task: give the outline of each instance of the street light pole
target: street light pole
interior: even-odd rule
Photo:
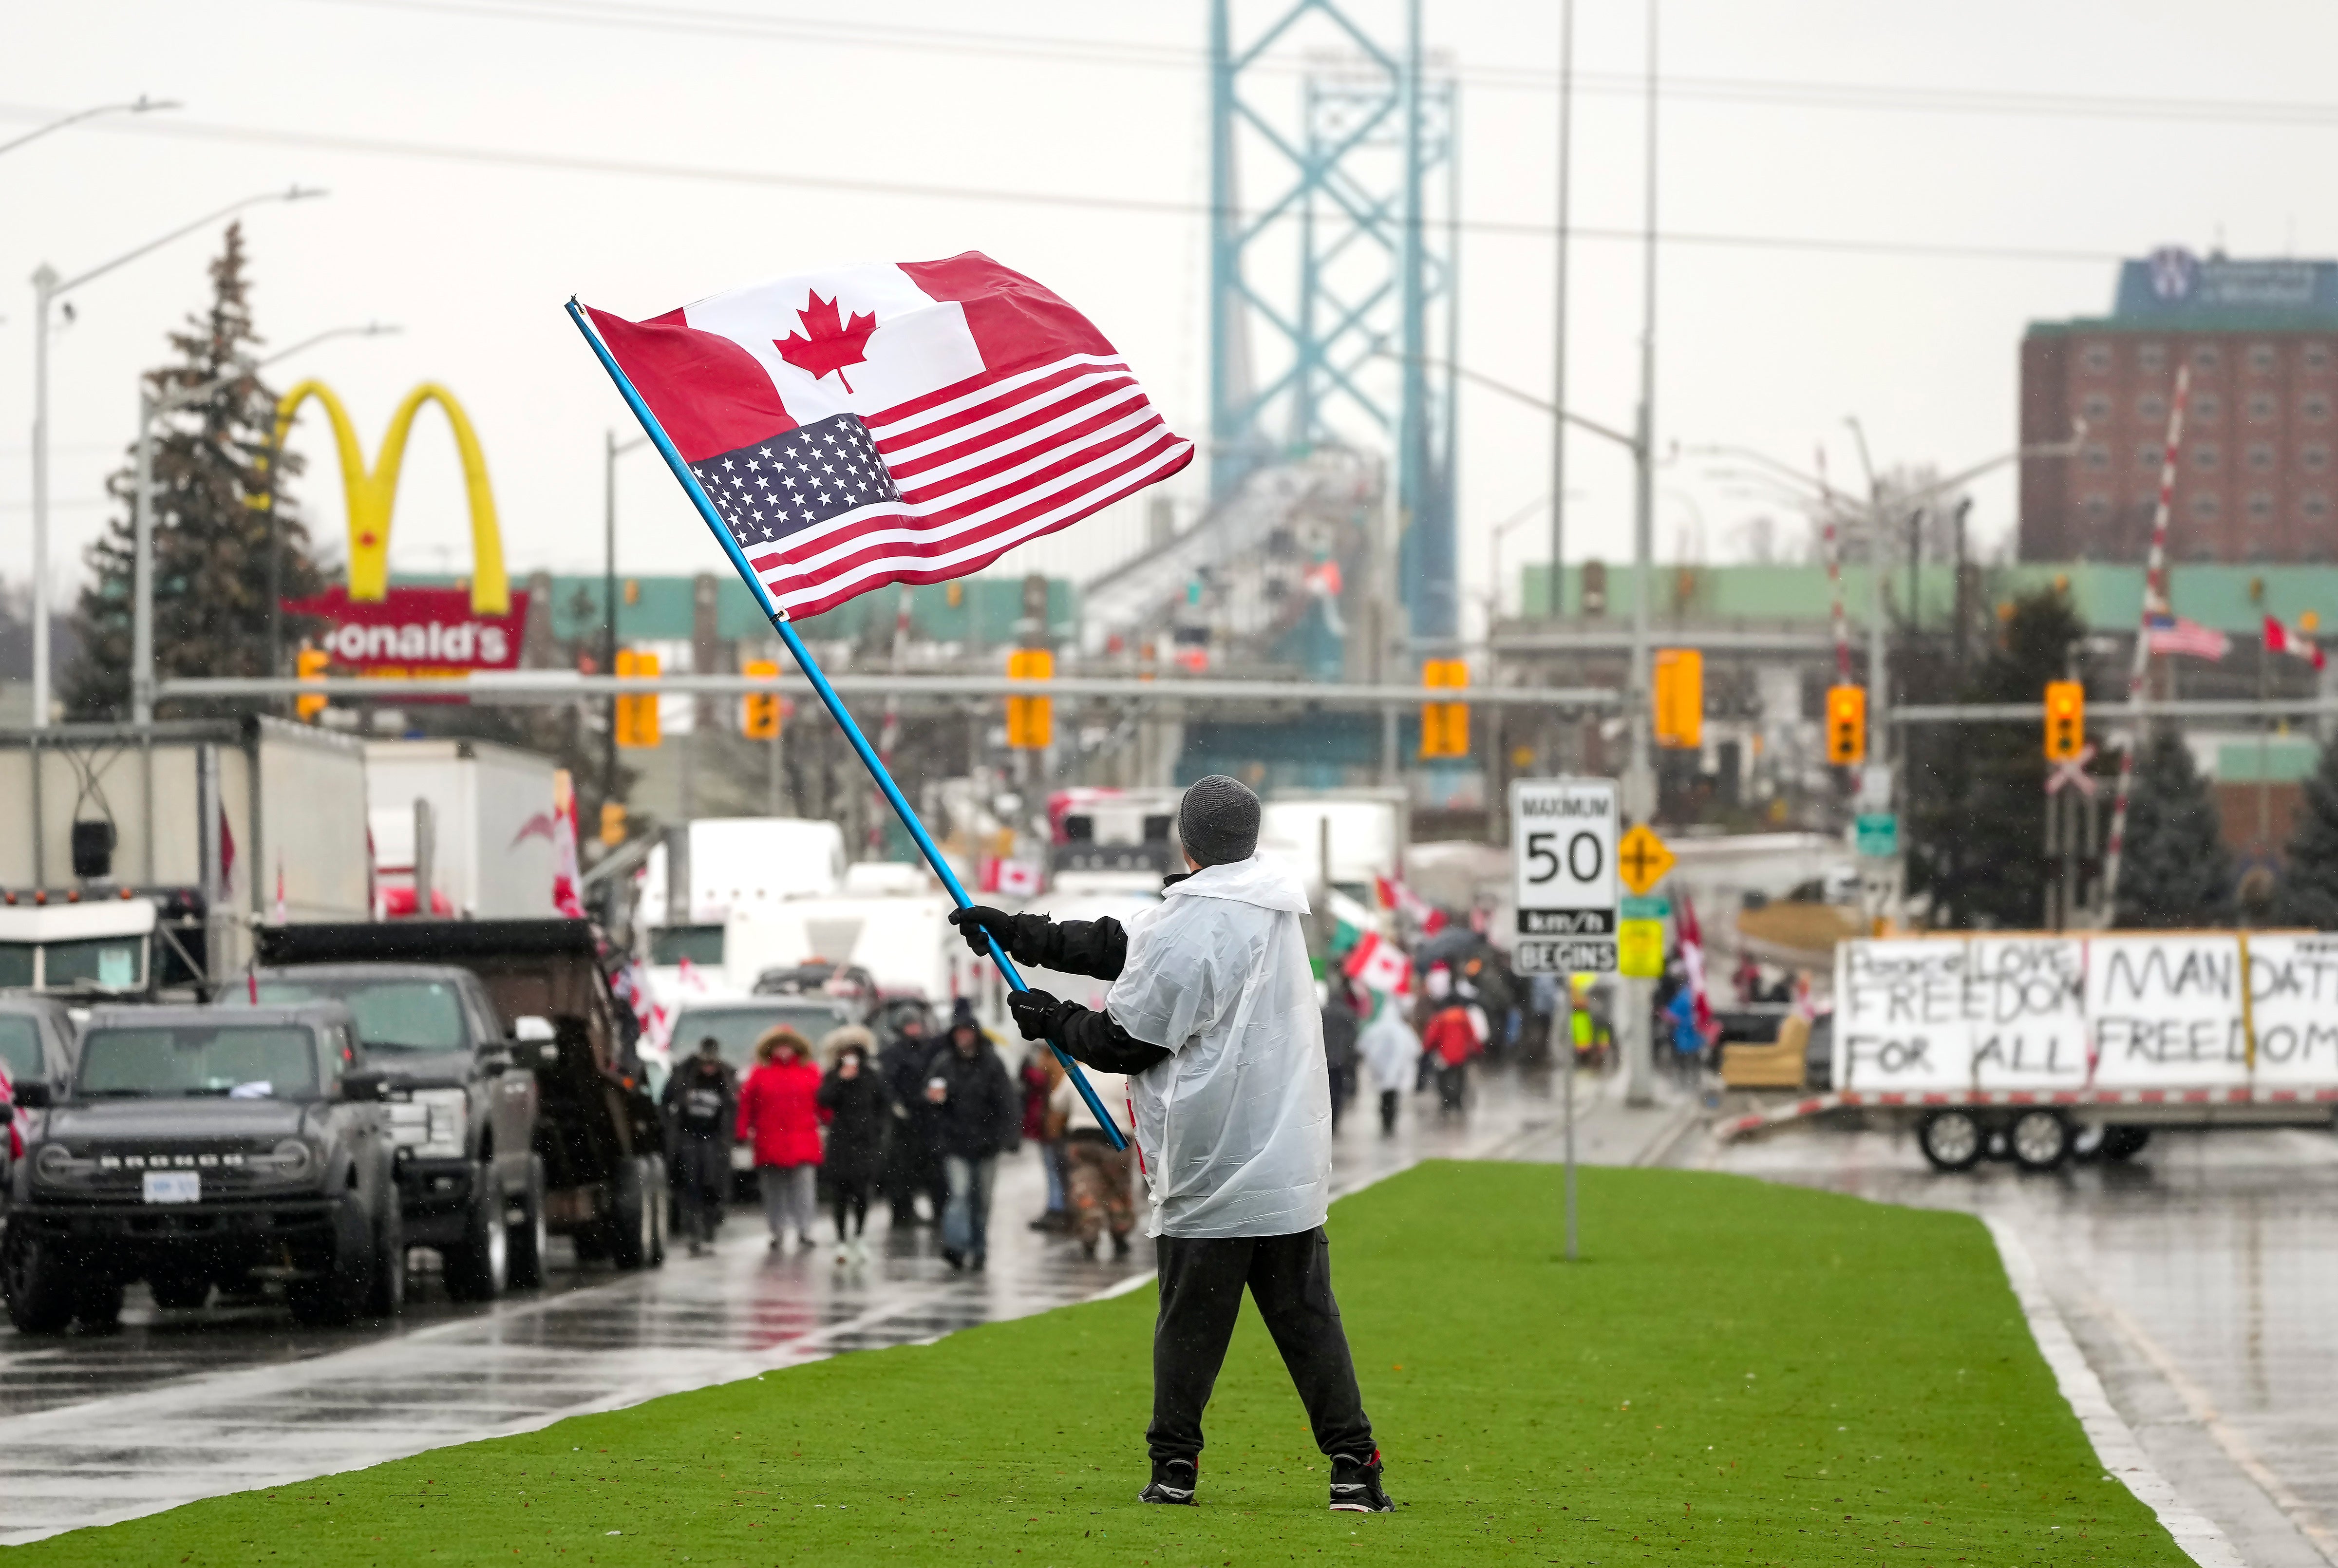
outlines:
[[[14,151],[30,142],[84,121],[108,113],[136,113],[176,109],[184,106],[177,101],[152,100],[142,94],[136,100],[129,103],[104,104],[70,113],[0,144],[0,155]]]
[[[1620,792],[1625,814],[1637,824],[1645,824],[1655,813],[1656,791],[1651,760],[1650,709],[1655,407],[1659,7],[1657,0],[1647,0],[1644,236],[1644,319],[1641,338],[1641,388],[1635,426],[1634,596],[1630,671],[1626,704],[1630,752]],[[1621,978],[1627,1105],[1645,1106],[1654,1102],[1654,1025],[1649,983],[1643,978]]]
[[[1574,0],[1562,0],[1558,110],[1557,222],[1555,273],[1555,328],[1551,474],[1550,564],[1547,602],[1547,615],[1555,621],[1563,614],[1564,505],[1566,488],[1567,386],[1571,149],[1571,104]]]
[[[37,730],[48,726],[51,694],[48,625],[48,368],[51,308],[57,299],[77,288],[236,211],[266,201],[291,201],[325,195],[325,191],[293,186],[283,191],[258,194],[226,205],[104,263],[64,279],[45,262],[34,273],[35,354],[33,433],[32,604],[33,677],[31,725]]]
[[[370,324],[328,329],[256,362],[239,362],[237,368],[196,386],[158,395],[141,380],[133,494],[133,642],[132,668],[132,721],[140,727],[152,723],[156,684],[154,650],[154,573],[152,555],[152,499],[155,422],[166,414],[198,402],[232,382],[323,342],[341,337],[391,335],[401,329],[394,325]],[[282,455],[271,446],[268,456],[270,517],[270,576],[271,626],[274,621],[277,559],[274,516],[278,469]],[[281,673],[276,666],[272,636],[270,674]]]
[[[647,436],[619,442],[613,429],[604,431],[604,539],[603,674],[614,675],[617,648],[616,508],[615,504],[616,458],[648,443]],[[616,730],[616,697],[611,696],[606,713],[604,803],[615,799],[618,769]]]

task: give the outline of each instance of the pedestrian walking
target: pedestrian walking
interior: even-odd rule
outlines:
[[[821,1158],[817,1098],[821,1078],[806,1043],[795,1030],[782,1024],[764,1032],[754,1047],[757,1064],[739,1093],[738,1139],[751,1143],[771,1250],[783,1250],[791,1237],[804,1250],[811,1249],[817,1212],[816,1179]]]
[[[1212,775],[1185,790],[1175,823],[1189,874],[1170,878],[1162,902],[1130,919],[1060,923],[975,906],[951,915],[972,946],[982,949],[986,931],[1023,964],[1111,981],[1103,1009],[1095,1012],[1037,991],[1012,995],[1008,1003],[1026,1038],[1052,1038],[1097,1071],[1131,1074],[1136,1136],[1150,1189],[1160,1303],[1154,1336],[1154,1407],[1146,1436],[1153,1474],[1139,1500],[1166,1504],[1195,1502],[1203,1418],[1247,1288],[1283,1357],[1331,1469],[1331,1508],[1356,1512],[1392,1511],[1332,1288],[1325,1230],[1331,1172],[1328,1077],[1303,926],[1310,906],[1296,876],[1255,854],[1262,810],[1256,796],[1234,779]]]
[[[963,998],[955,1003],[948,1041],[927,1063],[923,1093],[948,1188],[942,1218],[942,1256],[953,1269],[984,1268],[987,1258],[987,1233],[998,1156],[1015,1147],[1019,1138],[1022,1108],[1017,1089],[1005,1066],[976,1021],[970,1003]]]
[[[1360,1032],[1357,1050],[1377,1089],[1380,1122],[1384,1137],[1394,1132],[1402,1095],[1414,1081],[1417,1065],[1424,1054],[1420,1037],[1404,1019],[1402,1008],[1391,999],[1382,1002],[1371,1022]]]
[[[940,1220],[946,1192],[938,1154],[933,1146],[931,1120],[923,1097],[924,1070],[935,1049],[922,1010],[906,1014],[881,1052],[877,1063],[889,1102],[880,1186],[890,1207],[892,1225],[899,1230]],[[928,1200],[928,1215],[920,1217],[916,1200],[922,1192]]]
[[[1030,1223],[1029,1229],[1045,1232],[1064,1232],[1070,1228],[1066,1194],[1066,1170],[1060,1138],[1050,1130],[1050,1095],[1056,1082],[1062,1074],[1060,1066],[1044,1044],[1030,1044],[1017,1076],[1022,1101],[1021,1136],[1037,1144],[1046,1184],[1045,1209]]]
[[[713,1238],[726,1208],[731,1175],[732,1132],[739,1092],[734,1074],[720,1055],[720,1041],[710,1035],[702,1040],[697,1051],[670,1076],[661,1097],[673,1135],[674,1194],[683,1232],[692,1256],[701,1255]]]
[[[1481,1052],[1487,1028],[1478,1009],[1455,996],[1433,1014],[1422,1037],[1426,1061],[1434,1061],[1439,1100],[1439,1117],[1460,1113],[1466,1107],[1469,1062]]]
[[[1128,1239],[1135,1224],[1133,1148],[1113,1149],[1102,1126],[1066,1074],[1058,1071],[1050,1096],[1050,1112],[1058,1128],[1067,1170],[1069,1230],[1085,1255],[1094,1259],[1104,1239],[1108,1235],[1114,1261],[1125,1259],[1132,1249]],[[1128,1103],[1129,1089],[1125,1075],[1102,1071],[1090,1074],[1091,1085],[1107,1110]]]
[[[1350,982],[1336,965],[1331,965],[1325,1001],[1321,1010],[1321,1024],[1329,1088],[1331,1130],[1336,1135],[1340,1119],[1354,1092],[1358,1060],[1357,1043],[1360,1025],[1359,1009]]]
[[[866,1262],[865,1230],[871,1192],[881,1154],[881,1144],[889,1113],[889,1097],[873,1065],[874,1038],[866,1028],[851,1024],[833,1031],[821,1041],[820,1052],[829,1067],[818,1091],[817,1106],[827,1133],[820,1173],[828,1189],[836,1231],[836,1262]]]

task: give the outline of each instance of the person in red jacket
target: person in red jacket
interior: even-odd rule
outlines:
[[[782,1250],[791,1229],[800,1247],[810,1250],[817,1211],[816,1177],[822,1158],[817,1101],[822,1077],[804,1040],[792,1029],[781,1024],[764,1033],[754,1048],[758,1064],[740,1091],[736,1137],[751,1143],[772,1250]]]
[[[1449,999],[1433,1014],[1421,1036],[1425,1060],[1437,1063],[1440,1116],[1459,1112],[1464,1108],[1469,1061],[1482,1051],[1481,1015],[1473,1016],[1477,1010],[1457,997]]]

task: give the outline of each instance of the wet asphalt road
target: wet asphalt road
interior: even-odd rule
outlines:
[[[1027,1230],[1045,1197],[1035,1149],[1002,1162],[986,1272],[955,1275],[942,1260],[930,1226],[892,1233],[872,1214],[867,1266],[837,1267],[831,1250],[773,1254],[752,1209],[734,1208],[713,1252],[697,1259],[672,1249],[665,1268],[629,1275],[575,1268],[558,1240],[551,1285],[484,1306],[449,1302],[434,1274],[420,1272],[402,1318],[330,1332],[296,1328],[280,1308],[260,1306],[163,1312],[134,1287],[117,1332],[30,1339],[0,1325],[0,1545],[141,1514],[198,1498],[307,1478],[859,1349],[926,1341],[960,1328],[1048,1309],[1151,1279],[1153,1259],[1141,1228],[1125,1262],[1087,1261],[1069,1240]],[[1507,1090],[1484,1096],[1466,1122],[1439,1123],[1429,1095],[1390,1140],[1361,1122],[1345,1122],[1337,1143],[1338,1185],[1348,1191],[1432,1154],[1484,1155],[1539,1133],[1555,1115],[1548,1099]]]
[[[2185,1502],[2215,1523],[2251,1568],[2322,1568],[2338,1562],[2338,1140],[2321,1131],[2156,1132],[2146,1151],[2127,1165],[2077,1165],[2043,1176],[1993,1162],[1963,1176],[1933,1174],[1906,1134],[1806,1129],[1720,1151],[1696,1150],[1695,1164],[1908,1204],[1964,1210],[2009,1225],[2019,1238],[2082,1353],[2149,1458]]]

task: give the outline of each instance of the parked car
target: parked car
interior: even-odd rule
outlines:
[[[368,1066],[387,1083],[406,1241],[439,1252],[449,1293],[462,1299],[492,1299],[509,1285],[526,1288],[542,1284],[547,1242],[545,1163],[534,1151],[539,1098],[534,1073],[520,1069],[487,990],[476,975],[456,965],[385,964],[309,965],[259,972],[248,985],[230,986],[217,999],[221,1004],[275,1006],[329,999],[348,1005],[353,1016]],[[554,1035],[547,1021],[536,1033],[548,1042]]]
[[[164,1308],[200,1308],[216,1285],[241,1290],[280,1284],[295,1317],[305,1323],[341,1323],[365,1312],[395,1313],[404,1302],[405,1249],[383,1080],[361,1069],[354,1017],[338,1002],[242,1010],[175,1006],[101,1008],[88,1018],[70,1077],[18,1090],[18,1102],[33,1111],[0,1256],[0,1281],[11,1320],[22,1333],[55,1334],[75,1320],[95,1327],[115,1320],[127,1282],[142,1279]]]

